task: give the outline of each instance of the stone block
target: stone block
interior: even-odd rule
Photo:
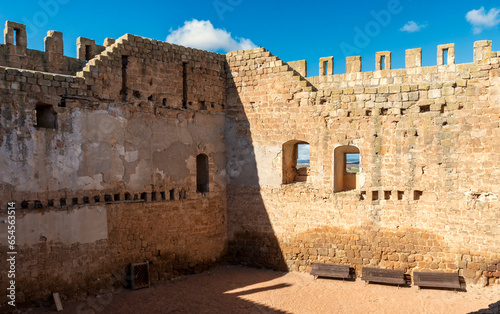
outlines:
[[[354,56],[350,57],[346,57],[346,73],[352,73],[361,72],[361,56]]]

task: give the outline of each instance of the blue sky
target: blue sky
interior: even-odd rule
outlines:
[[[318,61],[320,57],[335,56],[335,74],[344,73],[346,55],[361,55],[363,71],[370,71],[374,69],[375,52],[388,50],[392,52],[392,68],[404,68],[404,49],[421,47],[423,52],[423,66],[436,65],[436,48],[438,44],[455,43],[456,63],[472,62],[473,41],[488,39],[493,41],[493,50],[500,51],[500,2],[491,0],[479,1],[418,1],[414,0],[354,1],[322,1],[308,2],[291,0],[287,1],[215,0],[203,1],[113,1],[42,0],[38,1],[0,1],[0,21],[11,20],[28,25],[28,48],[43,50],[43,38],[48,30],[63,31],[65,43],[65,55],[76,56],[76,38],[81,36],[93,39],[100,45],[106,37],[116,38],[126,33],[130,33],[164,41],[170,35],[168,40],[221,52],[258,45],[265,47],[285,61],[307,59],[309,76],[318,75]]]

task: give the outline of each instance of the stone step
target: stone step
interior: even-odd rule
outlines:
[[[301,176],[307,176],[308,172],[308,168],[306,167],[302,167],[304,168],[299,168],[298,171],[298,175]]]
[[[307,182],[307,177],[309,176],[305,175],[306,176],[300,175],[298,175],[296,176],[294,181],[297,182]]]

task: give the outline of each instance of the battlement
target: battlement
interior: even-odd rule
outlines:
[[[475,42],[473,63],[455,64],[454,44],[438,45],[436,65],[422,67],[422,48],[405,50],[405,68],[393,69],[390,50],[375,53],[375,71],[363,72],[361,56],[346,57],[346,74],[334,74],[334,56],[321,57],[319,76],[307,78],[306,60],[286,62],[262,47],[222,54],[185,47],[130,34],[104,40],[103,46],[88,38],[78,37],[76,59],[64,56],[62,32],[48,31],[44,51],[28,50],[25,25],[8,21],[5,30],[5,44],[0,45],[0,91],[2,95],[0,130],[0,199],[16,202],[17,255],[21,257],[15,288],[32,302],[44,302],[57,290],[68,300],[79,296],[79,291],[97,292],[113,285],[132,261],[150,261],[151,279],[158,282],[221,260],[277,269],[306,271],[310,260],[349,264],[357,270],[367,264],[410,271],[457,271],[467,279],[476,280],[500,259],[499,196],[500,120],[500,53],[491,51],[491,41]],[[0,224],[0,233],[7,233],[7,224]],[[0,284],[7,286],[5,275]],[[5,210],[0,220],[7,219]]]
[[[73,75],[84,67],[87,62],[103,51],[116,40],[107,37],[102,45],[97,45],[93,39],[78,37],[76,45],[77,49],[77,58],[64,56],[64,45],[62,32],[50,30],[44,39],[45,47],[45,51],[32,50],[27,48],[27,43],[26,25],[19,23],[6,20],[4,32],[4,44],[0,46],[0,66],[12,67],[22,69],[54,73],[60,74]]]
[[[361,56],[352,56],[346,57],[346,70],[345,74],[334,74],[334,56],[319,58],[319,76],[307,77],[307,64],[306,60],[288,62],[288,65],[303,76],[307,78],[312,84],[321,89],[325,88],[330,89],[342,88],[342,85],[330,84],[333,82],[344,82],[345,87],[350,86],[358,86],[354,81],[360,78],[365,78],[369,80],[374,77],[384,77],[388,78],[400,75],[412,75],[420,73],[447,72],[452,73],[456,71],[455,60],[455,45],[452,43],[437,46],[437,58],[435,66],[422,67],[422,48],[407,49],[405,52],[405,69],[392,69],[392,56],[390,51],[386,51],[376,52],[375,59],[375,71],[362,72],[362,60]],[[500,52],[492,51],[492,42],[488,40],[483,40],[474,42],[473,51],[473,63],[466,63],[457,68],[467,68],[465,65],[480,64],[488,63],[488,59],[500,57]],[[371,83],[364,80],[363,86]],[[381,82],[374,82],[370,85],[377,85]]]

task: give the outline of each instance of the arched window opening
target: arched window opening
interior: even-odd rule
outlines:
[[[196,156],[197,178],[197,192],[200,193],[205,193],[209,192],[209,169],[208,156],[204,154],[200,154]]]
[[[296,182],[307,182],[308,172],[309,174],[310,158],[310,146],[308,142],[296,140],[286,142],[283,146],[283,184],[291,183]]]
[[[334,191],[336,192],[352,190],[360,188],[359,187],[360,160],[360,152],[358,148],[354,146],[340,146],[335,149],[334,154]]]

